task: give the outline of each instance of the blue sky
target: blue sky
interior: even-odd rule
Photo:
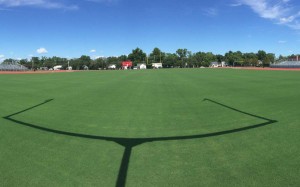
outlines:
[[[260,49],[280,55],[300,54],[300,0],[294,0],[0,0],[0,61],[6,58],[28,58],[32,56],[57,56],[71,58],[88,55],[94,58],[100,56],[117,56],[130,53],[134,48],[139,47],[149,54],[155,47],[159,47],[162,51],[174,53],[178,48],[186,48],[193,52],[203,51],[218,54],[223,54],[229,51],[256,52]]]

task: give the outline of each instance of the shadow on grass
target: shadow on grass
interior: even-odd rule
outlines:
[[[84,134],[62,131],[48,128],[29,123],[14,119],[12,117],[25,112],[33,109],[53,101],[53,99],[49,99],[41,103],[23,110],[7,116],[3,117],[5,119],[15,123],[21,125],[47,132],[63,135],[76,137],[83,138],[101,140],[114,142],[124,147],[124,151],[116,183],[116,187],[121,187],[125,186],[126,182],[127,175],[132,149],[137,146],[146,143],[160,141],[185,140],[198,139],[223,135],[240,132],[261,127],[272,124],[278,121],[256,115],[248,113],[209,99],[205,99],[202,101],[207,101],[237,112],[260,119],[265,120],[265,122],[257,124],[244,127],[221,131],[203,134],[192,135],[182,136],[158,137],[148,138],[132,138],[112,137],[100,136]]]

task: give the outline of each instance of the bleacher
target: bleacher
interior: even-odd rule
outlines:
[[[271,64],[270,67],[275,68],[300,68],[300,61],[285,61],[275,64]]]
[[[25,67],[25,66],[17,64],[0,64],[0,71],[26,71],[29,69]]]

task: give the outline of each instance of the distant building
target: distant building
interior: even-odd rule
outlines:
[[[227,67],[227,65],[225,61],[222,61],[221,63],[221,67]]]
[[[210,67],[215,68],[222,66],[218,63],[220,62],[211,62],[210,65]]]
[[[298,55],[297,56],[293,56],[288,59],[288,61],[299,61],[300,59]]]
[[[137,64],[138,69],[147,69],[147,68],[146,64],[142,63],[138,63],[140,64]]]
[[[163,63],[152,63],[152,67],[155,69],[158,69],[163,67],[162,64]]]
[[[53,69],[54,70],[61,70],[62,69],[62,65],[56,65],[58,66],[54,66]]]
[[[126,69],[124,70],[131,68],[133,64],[132,61],[123,61],[122,64],[122,69]]]
[[[112,70],[116,69],[116,65],[114,64],[112,64],[108,66],[108,69],[114,69]]]

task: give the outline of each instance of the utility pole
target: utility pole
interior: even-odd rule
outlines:
[[[32,72],[34,69],[34,62],[33,57],[31,58],[32,64]]]

